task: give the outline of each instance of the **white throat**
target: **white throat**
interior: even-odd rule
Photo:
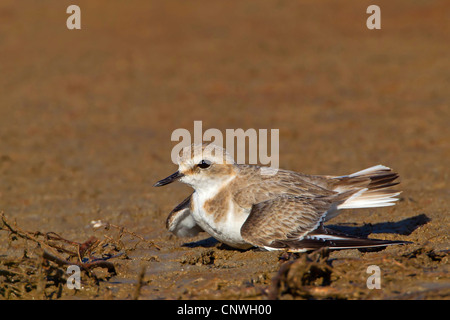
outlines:
[[[224,188],[236,178],[236,175],[232,175],[223,179],[210,179],[191,177],[183,177],[180,181],[185,183],[191,186],[200,197],[206,200],[212,198],[217,195],[220,190]]]

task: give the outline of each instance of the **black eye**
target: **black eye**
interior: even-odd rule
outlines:
[[[210,161],[206,160],[202,160],[197,166],[202,169],[205,169],[210,167],[211,163]]]

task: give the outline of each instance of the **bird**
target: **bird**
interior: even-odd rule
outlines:
[[[181,237],[192,237],[203,231],[230,247],[245,250],[256,247],[265,250],[286,250],[290,252],[301,252],[317,250],[326,247],[330,249],[357,249],[387,246],[397,244],[404,244],[409,242],[364,238],[346,234],[327,227],[323,224],[336,216],[344,209],[374,208],[394,205],[400,192],[392,188],[399,183],[396,179],[400,176],[390,168],[383,165],[378,165],[347,175],[340,176],[320,175],[310,175],[282,169],[275,169],[269,174],[265,166],[236,163],[225,149],[211,143],[189,145],[182,149],[177,159],[178,169],[175,173],[155,183],[154,187],[162,187],[178,180],[194,188],[194,192],[172,210],[166,220],[166,228],[175,235]]]

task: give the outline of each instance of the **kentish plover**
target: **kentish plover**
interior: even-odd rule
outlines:
[[[326,228],[323,223],[338,215],[342,209],[381,207],[394,205],[400,192],[392,189],[399,175],[386,166],[378,165],[345,176],[310,175],[279,169],[272,174],[263,174],[260,166],[252,165],[236,164],[224,149],[216,146],[204,144],[191,146],[183,149],[178,159],[178,171],[166,178],[157,182],[154,186],[162,186],[178,180],[193,187],[194,192],[182,202],[169,214],[166,224],[168,230],[179,236],[193,236],[204,230],[218,240],[232,247],[242,249],[257,247],[273,250],[286,249],[293,252],[301,252],[326,247],[333,249],[343,249],[377,247],[405,243],[401,241],[393,241],[363,238],[352,236]]]

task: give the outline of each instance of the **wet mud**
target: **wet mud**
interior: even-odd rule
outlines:
[[[106,1],[78,1],[82,14],[82,30],[66,29],[66,4],[59,2],[50,7],[39,3],[7,0],[0,3],[0,214],[0,299],[449,299],[449,214],[450,102],[448,1],[381,3],[382,30],[367,30],[366,23],[368,2],[289,2],[257,1],[196,3],[130,1],[112,4]],[[181,127],[193,132],[194,120],[202,120],[203,129],[280,129],[279,160],[281,168],[312,174],[345,175],[380,163],[393,168],[400,176],[401,199],[394,207],[347,210],[327,224],[341,232],[373,238],[409,241],[407,245],[391,246],[378,251],[362,250],[322,251],[302,254],[232,249],[202,233],[193,238],[176,238],[164,228],[167,214],[192,191],[181,183],[153,189],[152,184],[177,170],[170,158],[173,130]],[[80,267],[81,289],[68,288],[68,265]],[[375,284],[373,266],[380,270],[380,289],[368,287]]]

